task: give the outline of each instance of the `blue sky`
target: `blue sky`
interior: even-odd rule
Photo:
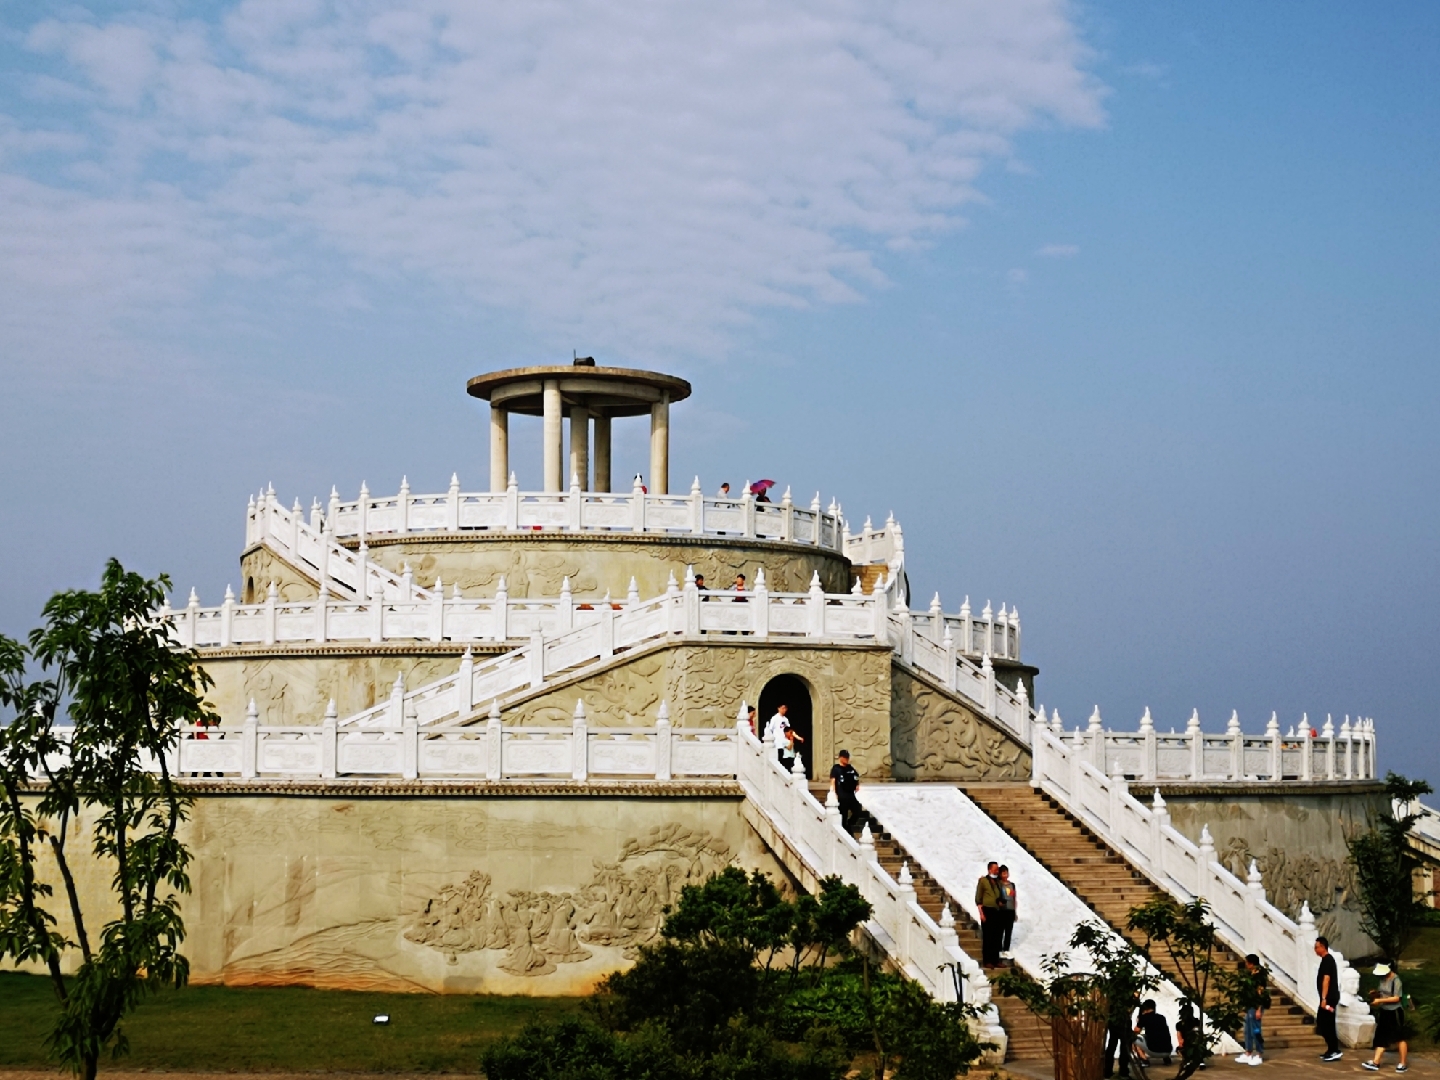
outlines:
[[[6,4],[0,17],[0,534],[10,570],[0,585],[0,631],[23,632],[52,590],[92,582],[109,554],[216,601],[236,572],[246,495],[271,480],[286,501],[356,488],[442,490],[453,470],[470,489],[486,478],[483,414],[463,393],[464,378],[491,368],[584,354],[684,373],[697,393],[675,413],[674,473],[713,485],[763,475],[840,500],[855,523],[893,511],[905,526],[916,602],[1018,604],[1043,703],[1077,723],[1098,703],[1108,724],[1130,726],[1148,705],[1163,731],[1196,709],[1216,731],[1236,708],[1248,730],[1328,713],[1375,716],[1383,765],[1440,782],[1432,712],[1440,693],[1440,465],[1436,428],[1440,331],[1440,9],[1432,4],[790,4],[643,5],[313,4],[294,1],[202,7]],[[520,479],[538,487],[538,433],[516,424]],[[618,455],[641,467],[643,435],[620,426]]]

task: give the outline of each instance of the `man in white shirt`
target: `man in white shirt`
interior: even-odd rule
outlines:
[[[787,717],[788,705],[782,704],[777,707],[776,712],[767,723],[765,731],[765,739],[777,751],[777,759],[784,763],[786,750],[788,745],[787,734],[790,726]]]

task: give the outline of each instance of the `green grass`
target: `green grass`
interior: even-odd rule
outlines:
[[[578,1010],[582,999],[368,993],[285,988],[190,987],[160,994],[146,1002],[125,1024],[132,1048],[119,1067],[127,1069],[222,1071],[440,1071],[478,1073],[481,1049],[495,1038],[516,1032],[529,1021]],[[49,980],[39,976],[0,972],[0,1067],[48,1067],[44,1043],[57,1008]],[[382,1012],[391,1015],[389,1026],[376,1026],[371,1019]]]

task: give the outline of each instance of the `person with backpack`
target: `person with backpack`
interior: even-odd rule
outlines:
[[[1373,1044],[1375,1052],[1373,1059],[1362,1063],[1366,1071],[1379,1071],[1386,1050],[1393,1045],[1397,1048],[1399,1056],[1396,1072],[1408,1071],[1408,1045],[1405,1039],[1405,1021],[1404,1008],[1407,1000],[1402,981],[1390,964],[1382,963],[1376,965],[1372,973],[1381,979],[1378,986],[1370,991],[1370,1002],[1376,1021]]]

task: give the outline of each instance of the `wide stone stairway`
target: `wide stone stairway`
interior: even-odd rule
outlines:
[[[1050,797],[1026,784],[960,785],[965,794],[1014,839],[1119,933],[1139,945],[1140,937],[1125,930],[1130,909],[1164,894],[1121,856]],[[1294,1047],[1323,1050],[1323,1042],[1315,1035],[1311,1018],[1294,1000],[1272,985],[1272,1008],[1264,1017],[1263,1028],[1267,1050]],[[1238,967],[1242,959],[1223,945],[1217,953],[1218,962]],[[1157,952],[1156,964],[1173,979],[1175,965]],[[916,875],[917,893],[920,877],[912,861],[911,872]],[[979,940],[976,934],[973,955],[978,956]],[[972,946],[962,939],[962,945],[968,952]],[[1000,998],[1002,1012],[1005,1016],[1004,998]]]
[[[891,877],[898,877],[902,864],[908,864],[919,905],[938,922],[945,904],[949,902],[960,947],[977,962],[983,953],[979,928],[972,916],[934,878],[884,827],[874,816],[866,813],[874,841],[877,859]],[[1051,1056],[1049,1026],[1017,999],[1003,996],[996,992],[993,997],[1008,1038],[1005,1060],[1049,1060]]]

